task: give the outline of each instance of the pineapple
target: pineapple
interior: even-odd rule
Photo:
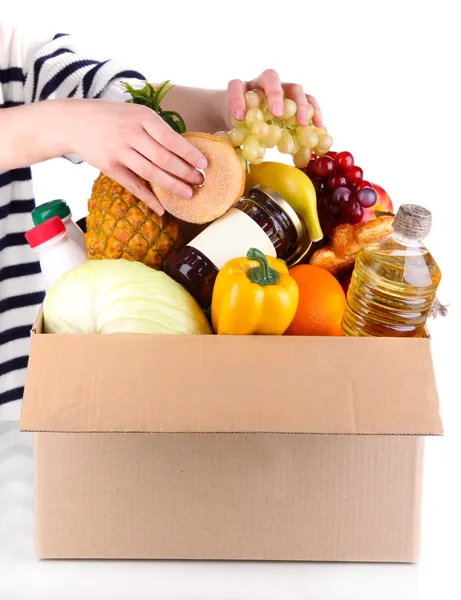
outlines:
[[[166,213],[161,218],[130,192],[107,176],[101,173],[94,183],[91,197],[88,203],[89,213],[86,223],[85,243],[89,259],[123,259],[141,262],[154,269],[161,270],[165,260],[169,253],[181,247],[183,243],[179,220]]]
[[[89,212],[86,221],[85,243],[89,259],[123,259],[141,262],[154,269],[161,270],[165,260],[170,253],[184,245],[180,221],[166,212],[161,218],[129,191],[101,172],[93,185],[91,197],[88,203]],[[178,133],[185,132],[185,123],[179,114],[173,111],[161,111],[160,102],[172,87],[167,80],[155,90],[148,82],[142,90],[136,90],[127,84],[123,84],[131,97],[129,101],[147,106],[156,112]]]

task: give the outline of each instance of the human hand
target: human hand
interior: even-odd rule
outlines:
[[[283,102],[284,98],[288,98],[296,102],[297,106],[297,111],[296,115],[298,124],[302,126],[308,125],[309,110],[308,103],[314,108],[313,122],[318,127],[322,127],[322,116],[320,107],[317,101],[313,96],[305,94],[301,85],[294,83],[282,83],[276,71],[272,69],[268,69],[255,79],[246,82],[236,79],[229,82],[228,87],[228,103],[230,112],[236,120],[243,120],[246,113],[246,108],[244,95],[248,90],[258,89],[263,90],[267,97],[269,110],[276,117],[281,117],[283,114]]]
[[[203,184],[203,175],[196,169],[205,169],[207,165],[206,159],[199,150],[183,137],[177,133],[152,110],[144,106],[126,103],[122,104],[101,100],[68,100],[66,125],[65,132],[69,147],[69,153],[77,153],[87,162],[122,185],[159,215],[164,214],[164,209],[152,191],[138,179],[136,175],[180,197],[191,198],[194,185]]]

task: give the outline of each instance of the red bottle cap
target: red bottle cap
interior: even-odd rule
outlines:
[[[66,228],[60,217],[56,216],[47,220],[30,230],[24,235],[31,248],[35,248],[44,243],[49,241],[67,231]]]

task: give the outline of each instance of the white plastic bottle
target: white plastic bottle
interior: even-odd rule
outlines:
[[[64,200],[56,199],[37,206],[32,212],[32,219],[35,227],[55,216],[60,217],[66,228],[69,238],[79,245],[84,250],[86,250],[84,242],[84,233],[72,219],[72,213],[69,206]]]
[[[63,222],[59,217],[55,216],[43,222],[26,233],[25,236],[31,248],[39,255],[39,259],[47,290],[65,273],[82,264],[87,260],[86,252],[75,242],[68,237],[67,231]]]

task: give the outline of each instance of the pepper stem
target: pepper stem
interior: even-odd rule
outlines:
[[[247,275],[251,282],[261,286],[276,285],[279,281],[279,273],[274,269],[270,267],[266,256],[259,250],[255,248],[251,248],[247,253],[246,258],[249,260],[253,260],[258,262],[259,266],[249,269]]]

